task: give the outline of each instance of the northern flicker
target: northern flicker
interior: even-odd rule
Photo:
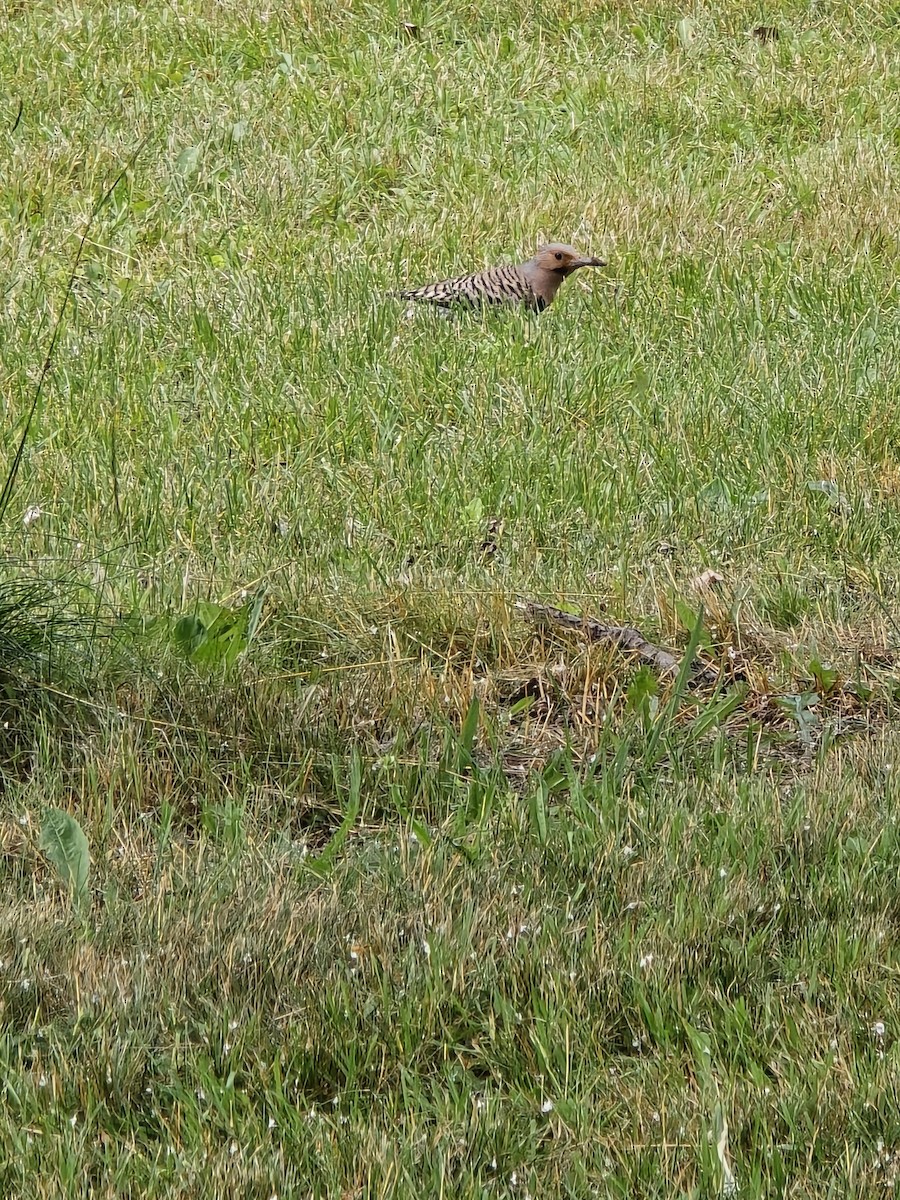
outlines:
[[[571,274],[582,267],[603,267],[607,265],[604,259],[581,254],[571,244],[551,243],[540,246],[533,258],[521,264],[503,266],[402,291],[397,294],[404,299],[425,302],[443,308],[459,306],[479,307],[484,305],[521,304],[536,312],[541,312],[552,302],[563,281]]]

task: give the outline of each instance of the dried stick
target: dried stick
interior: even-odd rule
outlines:
[[[516,604],[536,625],[548,624],[581,633],[591,641],[612,643],[625,653],[632,653],[662,673],[676,673],[681,665],[679,659],[666,650],[647,641],[636,628],[625,626],[606,625],[593,618],[575,615],[551,606],[530,602]],[[713,668],[695,660],[691,670],[695,679],[711,683],[718,682],[718,672]]]

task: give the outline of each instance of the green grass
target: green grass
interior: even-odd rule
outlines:
[[[667,6],[568,0],[331,5],[75,1],[7,6],[0,38],[0,410],[9,472],[57,320],[60,333],[0,528],[0,1012],[0,1194],[21,1197],[706,1196],[723,1194],[718,1139],[745,1198],[889,1194],[897,1174],[898,692],[900,436],[897,423],[900,20],[884,5]],[[576,276],[540,319],[511,312],[446,321],[391,299],[392,289],[527,256],[545,238],[567,239],[610,260],[609,270]],[[657,676],[603,645],[533,626],[515,604],[528,598],[637,627],[650,640],[722,666],[718,688]],[[236,612],[265,592],[253,640],[229,670],[186,659],[176,623],[206,602]],[[87,834],[92,859],[88,902],[70,903],[40,845],[47,807],[71,811]],[[762,22],[782,34],[765,45],[750,32]]]

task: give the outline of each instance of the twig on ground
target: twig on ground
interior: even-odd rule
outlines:
[[[680,660],[668,651],[647,641],[636,628],[625,626],[607,625],[595,619],[566,612],[552,606],[530,602],[523,602],[516,605],[537,625],[548,624],[581,633],[591,641],[612,643],[624,652],[632,653],[662,673],[676,673],[680,667]],[[692,665],[692,675],[695,680],[715,684],[720,676],[714,668],[696,660]]]

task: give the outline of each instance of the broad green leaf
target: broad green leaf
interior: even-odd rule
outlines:
[[[476,496],[466,504],[462,511],[463,518],[468,525],[475,526],[479,525],[482,521],[484,516],[484,506],[482,500]]]
[[[793,718],[797,726],[798,738],[806,745],[812,745],[812,736],[811,731],[821,722],[813,706],[819,702],[819,697],[817,693],[804,692],[799,694],[788,694],[777,697],[776,702],[780,708]]]
[[[86,891],[90,862],[87,838],[77,821],[68,813],[56,808],[50,808],[45,812],[41,831],[40,848],[55,868],[61,879],[73,895],[81,897]]]
[[[816,683],[818,692],[822,695],[828,695],[833,691],[839,680],[839,672],[822,664],[818,659],[812,659],[809,664],[809,670]]]
[[[206,635],[206,630],[201,620],[196,615],[190,615],[179,618],[174,629],[174,640],[183,653],[189,657],[202,643]]]
[[[698,614],[692,607],[679,599],[675,599],[675,609],[680,622],[684,629],[691,633],[696,629]],[[698,646],[707,650],[712,649],[712,639],[702,624],[698,636]]]
[[[183,148],[176,161],[176,166],[179,172],[185,176],[189,176],[195,173],[199,165],[200,159],[200,148],[196,146]]]
[[[658,681],[649,666],[643,665],[636,671],[627,691],[626,698],[630,708],[639,713],[643,713],[647,711],[650,698],[658,696]]]
[[[676,24],[676,34],[680,43],[684,48],[688,48],[694,40],[696,27],[696,23],[692,18],[685,16],[680,19]]]
[[[258,627],[265,599],[265,589],[260,589],[251,600],[236,610],[208,601],[199,601],[193,614],[185,615],[176,623],[173,636],[181,651],[195,663],[210,666],[220,664],[230,668],[248,647]]]

